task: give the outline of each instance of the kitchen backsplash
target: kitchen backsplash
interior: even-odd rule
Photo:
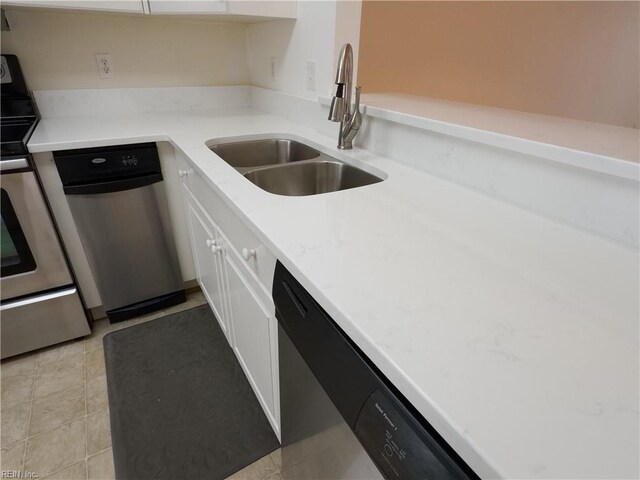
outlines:
[[[136,15],[14,10],[7,8],[7,14],[12,30],[2,32],[2,53],[17,55],[31,90],[138,87],[245,85],[250,84],[246,52],[246,24],[221,23],[211,20]],[[113,62],[114,78],[99,78],[95,56],[98,53],[110,53]]]

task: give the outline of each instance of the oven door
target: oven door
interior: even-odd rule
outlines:
[[[21,163],[10,159],[3,167],[0,179],[1,234],[0,297],[3,301],[71,284],[72,279],[52,221],[34,172],[24,170],[29,167],[26,159],[17,159],[25,161]],[[9,168],[9,162],[17,169]]]

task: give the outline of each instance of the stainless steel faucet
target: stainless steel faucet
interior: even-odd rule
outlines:
[[[338,141],[338,149],[352,149],[352,142],[362,123],[362,118],[359,110],[361,86],[355,86],[355,102],[353,106],[351,104],[351,91],[353,80],[353,52],[352,47],[349,43],[345,43],[342,48],[339,57],[335,81],[336,85],[336,93],[333,97],[329,113],[329,120],[335,122],[340,122],[340,127]]]

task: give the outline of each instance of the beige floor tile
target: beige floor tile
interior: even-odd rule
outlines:
[[[90,455],[97,453],[111,446],[111,436],[108,410],[101,410],[87,416],[87,454]]]
[[[33,389],[33,385],[35,377],[34,373],[20,373],[7,377],[1,379],[1,387],[0,408],[3,409],[16,406],[22,404],[27,403],[31,400]]]
[[[266,480],[283,480],[283,479],[280,473],[276,473],[275,475],[268,477],[268,479]]]
[[[89,413],[108,408],[108,402],[107,383],[105,375],[101,375],[88,379],[86,384],[87,406],[87,413]]]
[[[81,461],[76,463],[44,478],[43,480],[86,480],[87,476],[86,460]]]
[[[190,309],[206,303],[206,299],[201,289],[193,292],[189,292],[187,296],[187,301],[183,303],[165,309],[164,314],[168,315]]]
[[[34,393],[35,398],[66,390],[84,385],[84,354],[77,353],[55,361],[39,364],[35,382]]]
[[[91,335],[85,338],[84,341],[85,352],[89,352],[98,348],[102,348],[103,344],[103,339],[104,335],[111,331],[111,325],[107,319],[101,319],[93,322],[92,327],[92,331]]]
[[[72,340],[72,341],[52,346],[42,350],[39,352],[37,361],[39,365],[55,362],[74,354],[81,353],[84,351],[84,344],[83,340]]]
[[[126,328],[153,320],[161,317],[166,315],[166,311],[160,310],[128,320],[116,323],[112,327],[111,331],[121,330]]]
[[[1,441],[2,446],[13,444],[26,438],[28,429],[30,403],[25,403],[20,405],[2,410],[0,419]]]
[[[13,357],[3,361],[0,366],[0,377],[3,379],[16,375],[27,375],[35,373],[37,354],[29,354],[31,353]]]
[[[276,467],[273,461],[269,455],[266,456],[237,472],[228,478],[230,480],[265,480],[278,472]]]
[[[81,419],[28,439],[24,469],[36,473],[39,477],[43,477],[84,459],[86,454],[86,429],[85,420]]]
[[[98,348],[86,353],[86,372],[87,380],[91,379],[98,376],[105,374],[104,349],[102,348]]]
[[[31,417],[29,427],[29,437],[44,432],[53,428],[70,422],[85,415],[85,390],[84,385],[45,396],[34,399],[32,406]]]
[[[0,470],[5,471],[9,471],[22,470],[22,465],[26,441],[4,448],[0,452]]]
[[[115,476],[112,450],[110,447],[109,449],[88,458],[87,462],[88,472],[88,480],[114,480]]]
[[[281,470],[282,466],[282,451],[279,447],[278,449],[271,453],[270,455],[278,471]]]
[[[181,310],[185,310],[191,308],[207,303],[207,301],[202,290],[199,290],[188,293],[187,302],[177,307],[182,307]]]
[[[202,290],[198,288],[197,290],[193,290],[188,293],[188,301],[192,301],[196,303],[197,304],[202,304],[206,303],[206,298]]]

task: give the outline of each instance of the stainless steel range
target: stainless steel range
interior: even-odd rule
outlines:
[[[0,227],[1,253],[0,276],[0,357],[4,358],[89,334],[90,330],[87,317],[30,157],[26,144],[37,122],[36,110],[27,89],[16,56],[3,54],[0,67],[1,95],[0,126],[0,196],[1,218]]]

